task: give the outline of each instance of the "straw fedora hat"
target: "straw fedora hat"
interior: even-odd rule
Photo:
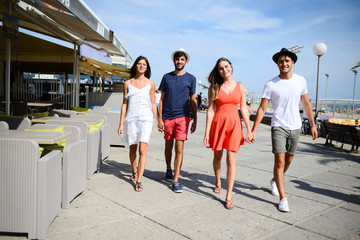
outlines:
[[[175,53],[179,52],[183,52],[186,56],[187,60],[188,63],[190,60],[190,55],[183,49],[185,48],[181,48],[179,49],[174,51],[171,55],[171,59],[174,60],[174,57]]]

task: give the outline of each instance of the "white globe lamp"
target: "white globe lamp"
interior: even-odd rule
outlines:
[[[318,61],[317,74],[317,78],[316,95],[315,112],[315,117],[317,117],[318,109],[318,103],[319,87],[320,69],[320,60],[321,56],[325,55],[327,51],[327,47],[325,43],[321,42],[319,42],[314,45],[313,50],[314,54],[318,56]]]
[[[326,54],[327,50],[327,48],[326,44],[322,42],[319,42],[315,44],[313,50],[314,54],[318,56],[322,56]]]

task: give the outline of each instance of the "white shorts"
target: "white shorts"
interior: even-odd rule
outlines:
[[[153,121],[132,121],[125,124],[124,125],[124,129],[123,142],[127,143],[129,145],[137,144],[140,142],[149,143],[151,132],[152,134],[153,126]]]

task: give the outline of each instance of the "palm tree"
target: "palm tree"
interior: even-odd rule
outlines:
[[[198,85],[202,87],[202,89],[209,89],[209,86],[206,85],[202,83],[201,79],[199,82],[198,80]],[[208,83],[208,77],[206,77],[206,81],[204,82]]]
[[[204,89],[208,89],[210,87],[203,84],[199,84],[199,86],[200,86]]]
[[[360,67],[360,62],[358,62],[355,66],[350,69],[351,70],[353,70],[359,67]]]

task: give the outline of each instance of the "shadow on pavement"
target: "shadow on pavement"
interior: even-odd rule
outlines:
[[[219,199],[212,191],[214,187],[215,183],[215,179],[214,175],[205,174],[199,173],[191,173],[185,170],[181,170],[180,181],[181,185],[188,189],[194,193],[216,200],[224,204],[224,199]],[[103,164],[99,171],[105,174],[113,175],[125,181],[134,186],[133,182],[129,180],[131,173],[131,168],[130,164],[120,163],[110,159],[105,160],[106,165]],[[234,185],[233,194],[238,194],[243,196],[257,201],[261,201],[269,204],[274,205],[274,203],[251,194],[247,190],[258,190],[266,192],[270,194],[270,190],[265,188],[259,188],[255,185],[237,181],[235,181]],[[166,173],[162,171],[152,171],[145,168],[144,176],[157,182],[162,184],[172,190],[171,186],[171,182],[169,182],[164,179]],[[226,179],[221,177],[221,183],[223,187],[223,191],[226,191]]]
[[[322,155],[322,161],[321,159],[319,163],[326,164],[330,162],[338,162],[346,160],[355,162],[356,163],[360,163],[360,159],[359,154],[354,153],[352,154],[348,151],[333,147],[330,147],[326,145],[322,144],[304,143],[304,142],[301,144],[306,145],[306,148],[300,147],[298,147],[297,151],[306,154],[316,155],[317,154]]]
[[[355,204],[360,205],[360,199],[359,195],[349,194],[347,194],[331,190],[322,188],[314,187],[307,183],[303,181],[299,180],[289,180],[292,182],[297,184],[299,185],[294,187],[307,191],[312,192],[330,197],[340,200]]]

